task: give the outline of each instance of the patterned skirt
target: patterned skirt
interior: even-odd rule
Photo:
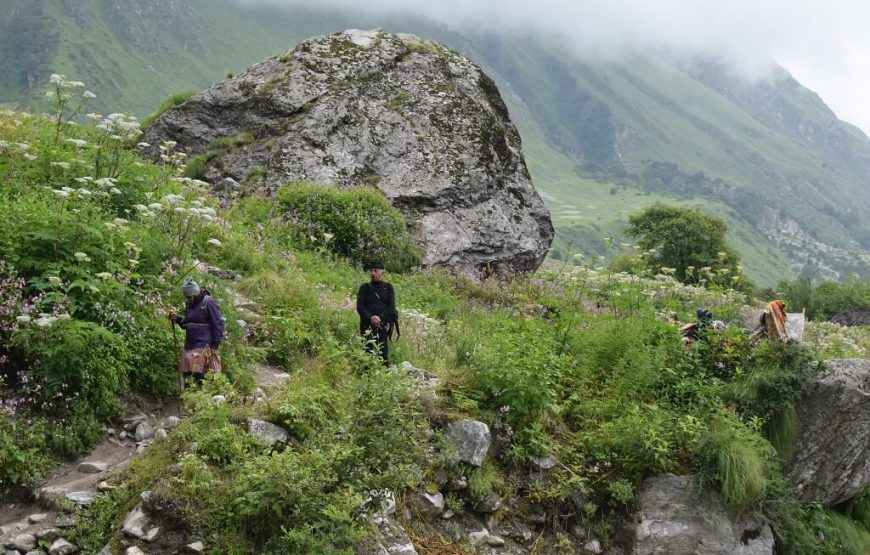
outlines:
[[[221,362],[218,353],[210,347],[206,347],[188,350],[185,350],[181,359],[181,373],[204,374],[210,370],[216,373],[221,373]]]

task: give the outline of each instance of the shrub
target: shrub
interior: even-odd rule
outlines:
[[[420,263],[420,255],[408,231],[403,216],[389,202],[382,193],[372,188],[356,187],[346,190],[306,183],[298,182],[280,188],[276,197],[287,210],[289,219],[298,227],[301,241],[309,247],[319,247],[347,257],[354,262],[363,263],[373,259],[383,259],[389,271],[405,271]]]

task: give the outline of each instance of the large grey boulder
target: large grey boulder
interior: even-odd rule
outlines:
[[[282,428],[269,422],[254,418],[248,418],[248,432],[253,435],[262,443],[269,446],[286,444],[289,438],[289,434]]]
[[[491,436],[489,428],[485,423],[468,419],[452,422],[446,427],[445,434],[457,448],[459,459],[474,466],[481,466],[488,451],[491,443]]]
[[[787,474],[802,501],[832,506],[852,498],[870,484],[870,360],[853,359],[826,361],[827,372],[806,387],[797,406],[798,430],[794,456],[787,468]]]
[[[709,491],[699,493],[695,477],[664,474],[645,480],[638,498],[639,508],[636,525],[633,531],[631,555],[667,554],[672,555],[772,555],[774,544],[773,532],[766,524],[750,516],[738,517],[728,514],[722,506],[717,495]]]
[[[467,58],[436,43],[410,35],[371,31],[350,30],[304,41],[288,52],[268,59],[238,75],[210,87],[158,118],[144,134],[151,158],[160,159],[159,144],[171,140],[190,153],[210,153],[205,179],[217,184],[230,177],[248,189],[256,187],[271,191],[281,184],[303,180],[338,186],[367,185],[377,187],[406,215],[423,250],[425,265],[443,265],[467,272],[536,269],[552,241],[553,229],[549,214],[532,184],[521,150],[521,138],[493,81]],[[238,136],[235,146],[215,147],[214,140]]]

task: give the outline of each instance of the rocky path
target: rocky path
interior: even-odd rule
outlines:
[[[63,555],[79,552],[63,538],[63,529],[77,525],[76,517],[66,512],[63,507],[88,505],[102,492],[109,491],[112,487],[108,480],[112,473],[127,466],[134,457],[144,452],[154,440],[166,436],[180,421],[180,401],[173,400],[162,407],[123,418],[113,426],[105,427],[106,438],[81,460],[58,464],[34,491],[34,499],[22,501],[0,500],[0,551],[5,555]],[[264,395],[269,388],[281,384],[290,377],[283,369],[263,364],[254,364],[254,380],[258,387],[254,395]],[[234,292],[235,305],[254,322],[261,320],[256,304]]]

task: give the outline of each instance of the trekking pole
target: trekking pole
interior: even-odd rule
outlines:
[[[179,392],[183,392],[184,388],[184,384],[183,377],[181,373],[181,361],[179,355],[177,334],[174,321],[169,320],[170,326],[172,330],[173,342],[173,346],[174,356],[176,364],[176,370],[178,381]]]

